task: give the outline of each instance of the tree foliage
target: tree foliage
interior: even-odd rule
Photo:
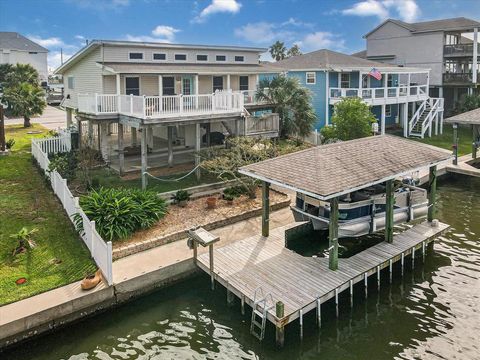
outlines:
[[[461,113],[473,110],[479,108],[480,108],[480,95],[475,95],[471,94],[473,95],[466,95],[461,98],[456,107],[456,113]]]
[[[376,122],[376,118],[371,111],[369,106],[360,99],[358,98],[344,98],[334,106],[334,113],[331,119],[331,126],[322,127],[321,134],[326,140],[335,139],[343,140],[345,141],[370,136],[372,131],[372,123]]]
[[[312,96],[311,92],[300,84],[299,79],[282,76],[276,76],[271,80],[267,79],[261,80],[256,96],[259,100],[263,100],[274,105],[274,112],[278,113],[280,118],[280,137],[295,136],[305,137],[310,134],[316,121],[316,114],[311,104]]]
[[[15,66],[7,67],[5,71],[4,87],[13,87],[19,84],[23,83],[27,83],[33,85],[39,85],[39,75],[37,70],[29,64],[23,64],[17,63]]]
[[[298,45],[296,44],[294,44],[287,52],[286,56],[287,58],[295,56],[302,55],[302,53]]]
[[[45,96],[43,90],[38,85],[34,85],[24,82],[9,87],[5,87],[2,99],[4,102],[8,103],[13,115],[16,116],[20,116],[24,118],[24,127],[31,127],[30,121],[31,117],[37,114],[41,114],[46,106]]]
[[[275,61],[279,61],[285,59],[287,50],[284,43],[277,40],[275,43],[270,46],[269,51],[272,57]]]

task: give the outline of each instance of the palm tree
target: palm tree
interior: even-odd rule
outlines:
[[[307,89],[302,87],[298,79],[284,76],[278,76],[271,80],[267,79],[260,81],[259,88],[256,94],[257,99],[266,101],[268,103],[273,104],[273,111],[279,114],[280,120],[280,137],[295,136],[305,137],[310,134],[316,121],[316,114],[311,104],[312,96],[311,92]]]
[[[36,84],[34,85],[24,82],[13,86],[5,87],[2,99],[3,101],[8,103],[14,116],[22,116],[24,119],[24,127],[31,127],[30,118],[35,115],[42,113],[46,106],[45,95],[42,89]]]
[[[287,57],[291,57],[295,56],[302,55],[302,53],[298,45],[296,44],[289,49],[287,53]]]
[[[29,64],[21,64],[17,63],[16,65],[10,68],[8,72],[5,76],[5,82],[4,87],[8,87],[17,85],[17,84],[26,82],[32,85],[39,85],[39,76],[38,71]]]
[[[285,59],[287,50],[283,42],[281,42],[277,40],[269,49],[269,51],[271,55],[275,60],[275,61],[279,61]]]

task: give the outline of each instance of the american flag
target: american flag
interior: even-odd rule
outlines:
[[[381,80],[382,79],[382,75],[378,69],[374,68],[372,68],[369,73],[368,75],[372,76],[373,77],[378,80]]]

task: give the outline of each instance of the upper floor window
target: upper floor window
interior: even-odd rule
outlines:
[[[160,61],[165,61],[166,59],[166,54],[164,53],[153,53],[153,60]]]
[[[132,60],[142,60],[144,55],[142,52],[130,52],[129,55],[129,59]]]
[[[208,55],[200,54],[198,54],[197,57],[197,61],[208,61]]]
[[[67,81],[67,85],[68,89],[74,89],[75,87],[75,78],[72,76],[68,76]]]
[[[391,107],[392,109],[391,105],[386,105],[385,108],[385,115],[386,117],[390,117],[391,115]]]
[[[307,72],[306,75],[306,84],[315,84],[316,82],[316,73],[314,72]]]
[[[29,54],[38,54],[38,52],[34,52],[33,51],[29,52]]]
[[[239,90],[241,91],[245,91],[249,90],[249,77],[247,76],[240,76],[239,79]]]
[[[448,34],[446,34],[445,37],[445,44],[448,45],[454,45],[458,44],[458,35]]]
[[[235,62],[244,62],[244,56],[235,56],[234,58]]]
[[[387,87],[393,87],[395,85],[394,76],[392,74],[388,74],[387,79]]]
[[[350,88],[350,73],[341,73],[340,86],[342,88]]]
[[[226,55],[216,55],[216,61],[226,61]]]
[[[140,94],[140,78],[138,77],[126,77],[125,80],[125,94],[128,95],[132,95],[139,96]]]
[[[186,61],[187,59],[187,55],[185,54],[175,54],[175,61]]]

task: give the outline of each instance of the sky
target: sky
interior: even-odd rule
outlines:
[[[365,48],[365,40],[362,36],[386,19],[394,18],[409,22],[465,16],[480,21],[480,0],[198,0],[194,1],[180,0],[0,0],[0,31],[17,31],[49,49],[49,70],[58,67],[61,61],[60,50],[63,49],[64,61],[84,46],[86,40],[98,39],[111,40],[153,41],[174,43],[251,46],[268,48],[276,40],[284,41],[287,47],[297,44],[305,52],[326,48],[350,54]],[[270,60],[270,55],[264,54],[263,59]]]

